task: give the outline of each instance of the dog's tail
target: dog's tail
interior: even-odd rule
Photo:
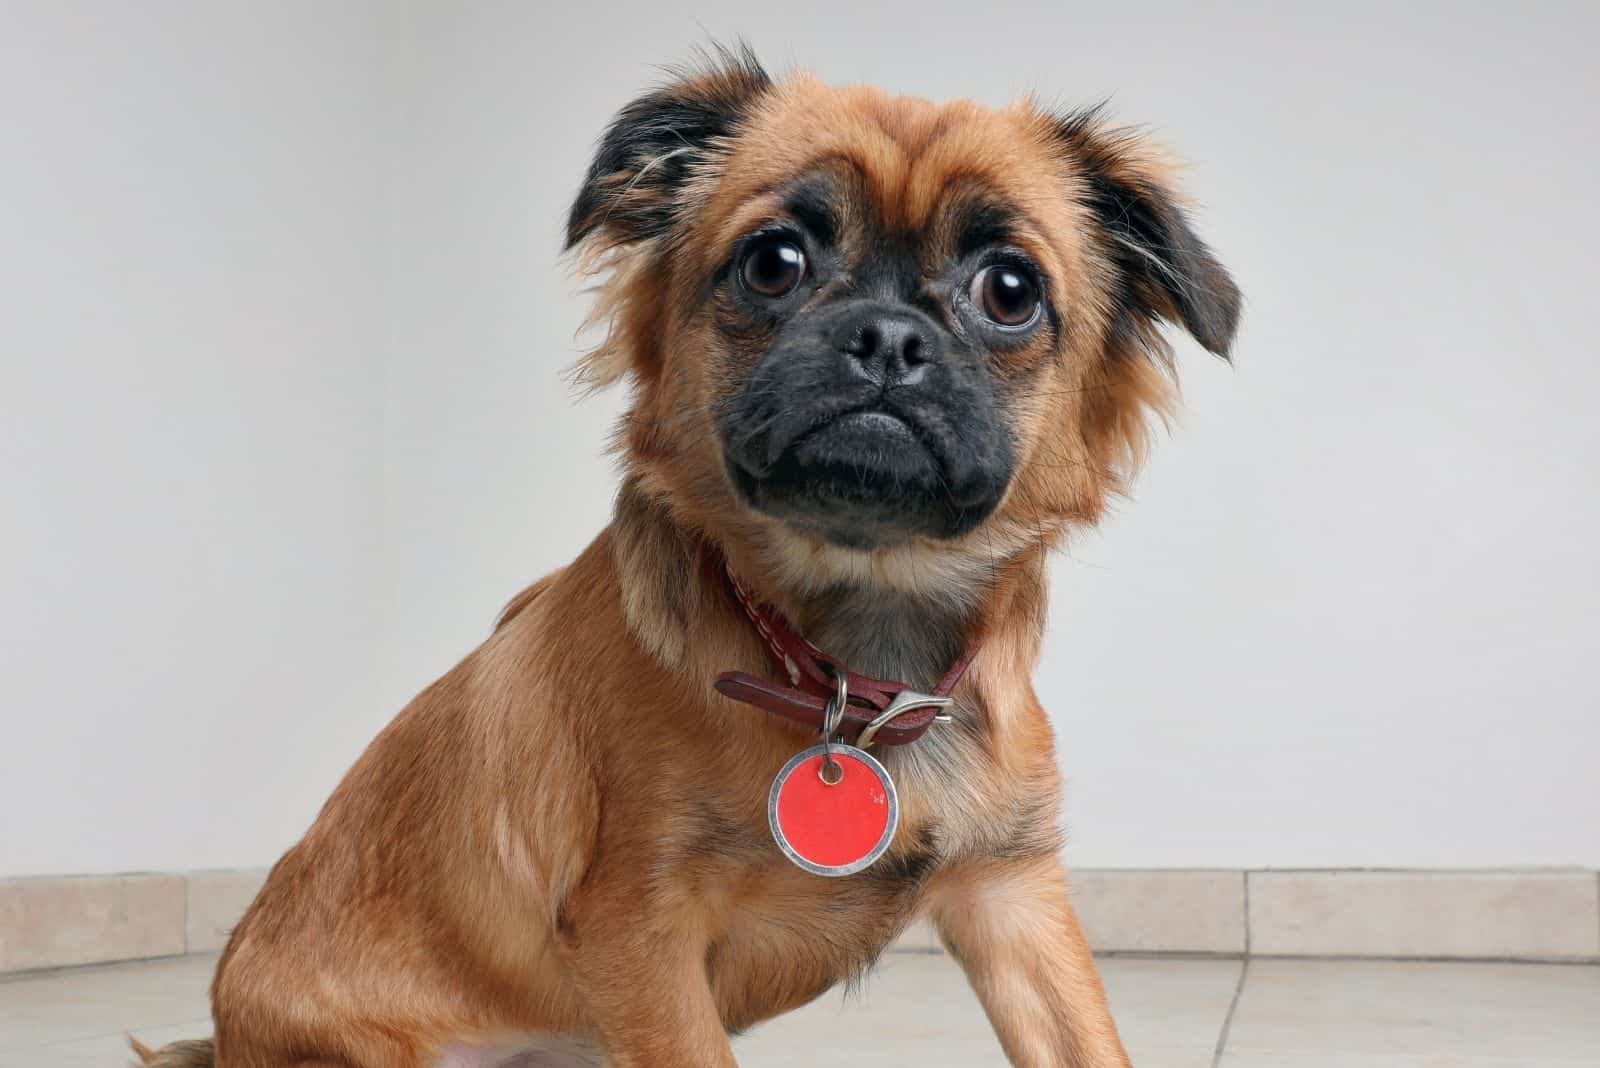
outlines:
[[[167,1045],[158,1050],[152,1049],[129,1035],[129,1043],[143,1068],[215,1068],[215,1043],[210,1039],[181,1041]]]

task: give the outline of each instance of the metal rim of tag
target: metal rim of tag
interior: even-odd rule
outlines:
[[[897,791],[885,768],[870,754],[851,745],[821,743],[798,753],[787,762],[775,778],[769,794],[768,812],[770,829],[777,844],[788,859],[802,869],[813,874],[828,877],[842,877],[857,873],[871,865],[885,853],[891,844],[898,826],[899,812]],[[783,787],[799,765],[819,755],[830,761],[836,751],[843,759],[854,760],[876,777],[884,789],[887,800],[887,817],[884,830],[878,841],[867,853],[845,865],[830,866],[818,864],[797,852],[786,839],[778,817],[779,798]]]

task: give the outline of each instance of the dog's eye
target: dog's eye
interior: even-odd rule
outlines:
[[[1039,288],[1033,278],[1019,269],[1002,264],[985,267],[973,277],[969,297],[988,319],[1002,327],[1019,328],[1030,324],[1038,314],[1040,306]]]
[[[785,296],[797,288],[805,276],[806,262],[804,252],[794,241],[780,237],[769,237],[756,242],[745,252],[740,268],[740,275],[745,286],[752,292],[764,297],[775,298]]]

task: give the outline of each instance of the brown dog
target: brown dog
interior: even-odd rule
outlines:
[[[212,989],[217,1038],[140,1054],[159,1066],[400,1068],[437,1064],[735,1065],[727,1034],[805,1003],[866,968],[914,916],[928,914],[975,987],[1013,1064],[1080,1067],[1128,1064],[1070,902],[1057,844],[1058,774],[1049,722],[1029,686],[1045,617],[1044,554],[1073,525],[1093,523],[1142,451],[1148,413],[1169,403],[1168,357],[1157,322],[1178,323],[1215,354],[1227,355],[1239,308],[1238,290],[1179,212],[1168,172],[1139,140],[1084,114],[932,103],[794,77],[775,83],[748,54],[723,54],[628,106],[606,133],[570,216],[568,239],[606,279],[597,313],[610,329],[581,372],[595,386],[627,379],[635,393],[619,437],[627,468],[612,523],[576,561],[515,597],[490,639],[415,700],[368,748],[302,840],[280,860],[226,948]],[[879,720],[873,748],[898,790],[898,828],[877,860],[845,878],[822,878],[786,860],[769,829],[769,791],[778,772],[834,717],[845,741]],[[852,775],[869,764],[838,751]]]

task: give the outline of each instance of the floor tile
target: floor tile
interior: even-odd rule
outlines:
[[[1164,1065],[1209,1068],[1220,1032],[1235,993],[1242,962],[1225,960],[1103,959],[1099,963],[1114,1015],[1134,1065]]]
[[[207,993],[216,958],[210,955],[157,961],[101,966],[0,980],[0,1051],[106,1036],[120,1036],[124,1031],[181,1024],[205,1018],[210,1010]]]
[[[811,1065],[822,1053],[846,1064],[1001,1065],[1005,1062],[987,1021],[958,966],[949,957],[933,954],[891,954],[854,996],[836,994],[762,1028],[740,1043],[742,1063],[756,1066]],[[0,984],[0,1068],[124,1064],[126,1031],[154,1045],[209,1033],[205,994],[216,958],[204,956],[137,964],[104,966],[15,979]],[[1235,962],[1114,959],[1102,962],[1103,973],[1126,1040],[1141,1068],[1201,1068],[1207,1064],[1240,967]]]
[[[801,1010],[762,1026],[735,1045],[741,1064],[756,1068],[795,1068],[829,1063],[871,1066],[1004,1066],[1006,1061],[979,1004],[957,965],[948,957],[903,955],[886,958],[858,995],[831,994]],[[1208,1068],[1223,1019],[1232,997],[1240,964],[1226,961],[1114,959],[1102,962],[1103,976],[1130,1055],[1140,1068]]]
[[[120,1068],[133,1062],[126,1035],[120,1032],[87,1039],[81,1039],[18,1050],[0,1051],[0,1068]],[[179,1025],[133,1028],[131,1033],[153,1048],[184,1039],[208,1037],[212,1031],[211,1020],[207,1017]]]
[[[1253,961],[1232,1024],[1227,1051],[1229,1068],[1263,1068],[1268,1062],[1290,1068],[1321,1068],[1339,1064],[1388,1065],[1380,1057],[1390,1057],[1397,1068],[1443,1068],[1448,1065],[1495,1066],[1554,1064],[1600,1066],[1600,966],[1349,961],[1259,961]]]
[[[1454,1055],[1396,1055],[1361,1053],[1287,1054],[1275,1053],[1226,1054],[1219,1063],[1218,1068],[1594,1068],[1600,1061],[1592,1058],[1578,1060],[1566,1059],[1485,1058]]]
[[[1236,1011],[1223,1068],[1590,1068],[1600,1067],[1600,967],[1331,961],[1256,961]],[[873,1066],[999,1066],[1005,1063],[989,1025],[956,964],[942,955],[890,955],[855,996],[831,995],[738,1041],[742,1065],[764,1068],[832,1063]],[[130,1031],[154,1045],[208,1033],[205,993],[215,958],[195,957],[23,977],[0,982],[0,1068],[109,1068],[126,1063],[123,1034]],[[1229,961],[1120,958],[1101,961],[1106,984],[1134,1064],[1142,1068],[1207,1068],[1242,965]]]

